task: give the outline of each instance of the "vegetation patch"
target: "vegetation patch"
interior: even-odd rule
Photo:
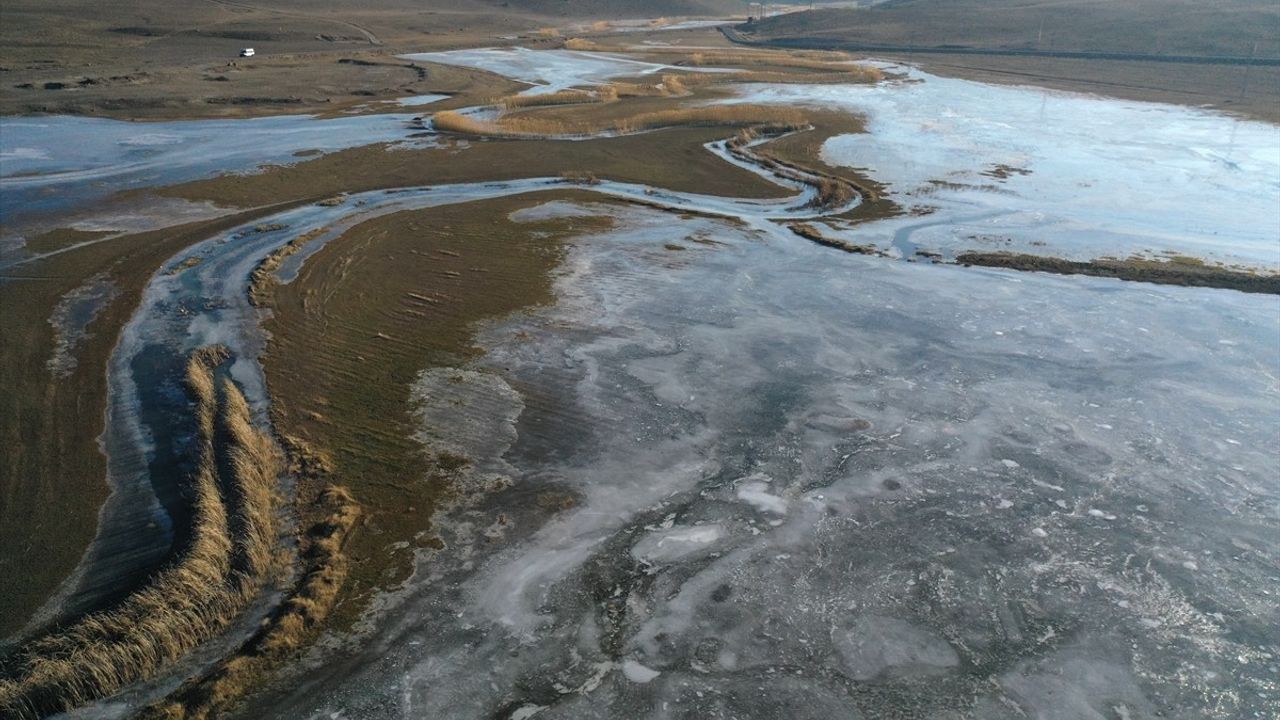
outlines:
[[[251,273],[248,288],[248,300],[256,307],[269,307],[272,287],[277,283],[275,273],[287,258],[294,254],[311,241],[327,232],[328,228],[317,228],[292,239],[266,256]]]
[[[282,442],[289,460],[289,471],[299,482],[299,494],[313,496],[308,501],[299,503],[299,514],[306,524],[299,537],[301,572],[291,592],[259,629],[236,653],[199,677],[190,680],[164,700],[145,709],[139,716],[151,720],[202,720],[225,715],[249,690],[267,678],[271,672],[315,635],[336,604],[350,567],[345,547],[362,514],[360,507],[345,488],[327,483],[333,466],[328,459],[297,438],[285,437]]]
[[[787,226],[793,233],[817,244],[854,254],[885,256],[886,254],[873,245],[860,245],[838,238],[828,236],[815,226],[807,223],[792,223]]]
[[[1087,261],[1074,261],[1058,258],[1008,252],[967,252],[957,255],[955,260],[958,264],[1072,275],[1076,274],[1173,285],[1230,289],[1253,293],[1280,294],[1280,274],[1264,274],[1206,264],[1196,258],[1176,257],[1168,261],[1142,258],[1114,259],[1104,258]]]
[[[569,89],[556,92],[531,95],[513,95],[502,98],[496,104],[507,110],[528,107],[599,103],[616,101],[618,97],[617,89],[609,85],[605,85],[593,90],[587,90]]]

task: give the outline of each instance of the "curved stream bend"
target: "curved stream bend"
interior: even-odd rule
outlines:
[[[187,357],[198,348],[219,344],[229,350],[232,358],[227,372],[242,389],[260,429],[267,429],[269,400],[260,359],[267,340],[260,326],[263,313],[248,300],[250,276],[272,252],[301,235],[315,234],[302,251],[288,258],[276,272],[283,282],[292,281],[305,258],[358,224],[384,214],[574,187],[623,200],[670,210],[759,222],[808,219],[848,211],[862,202],[858,195],[836,207],[823,207],[817,188],[823,177],[789,167],[771,167],[749,149],[773,138],[765,137],[742,144],[723,139],[704,146],[722,159],[797,192],[791,197],[772,199],[727,198],[604,180],[583,185],[549,177],[378,190],[349,195],[341,205],[301,207],[257,220],[188,247],[168,261],[146,286],[140,305],[123,330],[108,366],[109,385],[106,429],[101,440],[107,455],[110,496],[101,510],[98,533],[80,566],[42,615],[72,615],[102,604],[122,585],[137,586],[166,559],[185,531],[179,469],[191,438],[185,433],[188,405],[181,384]],[[232,631],[246,637],[269,609],[259,604],[251,617]]]

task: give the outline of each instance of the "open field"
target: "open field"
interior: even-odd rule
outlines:
[[[1056,2],[1026,2],[1022,0],[895,0],[865,9],[824,9],[775,16],[746,27],[761,39],[820,38],[866,45],[902,45],[982,49],[1011,49],[1141,53],[1160,55],[1179,55],[1280,57],[1280,8],[1264,0],[1224,0],[1210,4],[1186,0],[1130,0],[1121,4],[1104,0],[1068,0]]]
[[[242,117],[286,113],[335,111],[384,98],[457,90],[459,69],[432,68],[428,73],[394,57],[401,52],[519,43],[534,47],[552,47],[562,42],[558,34],[538,31],[584,17],[603,19],[706,14],[739,10],[739,4],[725,0],[674,0],[654,3],[592,2],[589,7],[536,0],[492,2],[381,0],[356,6],[336,0],[258,4],[247,2],[181,0],[177,2],[144,1],[111,8],[83,0],[19,1],[6,4],[0,30],[0,113],[70,113],[129,118]],[[243,47],[254,47],[258,54],[252,58],[237,57]]]

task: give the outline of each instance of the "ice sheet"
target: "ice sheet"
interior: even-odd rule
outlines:
[[[851,237],[910,252],[917,247],[932,249],[1012,249],[1084,259],[1166,251],[1280,269],[1280,127],[1193,108],[1113,99],[1033,88],[989,85],[900,68],[909,79],[878,85],[806,85],[742,86],[739,101],[831,106],[867,115],[867,134],[835,136],[824,144],[823,155],[829,163],[864,169],[871,177],[888,185],[893,198],[913,211],[932,210],[931,214],[864,226]]]
[[[1280,580],[1276,429],[1280,423],[1280,299],[1232,292],[891,262],[835,253],[761,223],[749,228],[631,209],[619,214],[617,230],[575,244],[557,286],[559,304],[486,329],[480,340],[490,353],[473,368],[558,401],[524,407],[509,452],[512,483],[438,523],[449,550],[431,557],[376,624],[375,637],[334,675],[312,676],[272,710],[324,716],[339,709],[358,717],[506,717],[518,707],[547,718],[872,717],[1014,718],[1031,717],[1264,717],[1276,709],[1277,610],[1268,590]],[[496,546],[477,532],[500,513],[509,529]]]

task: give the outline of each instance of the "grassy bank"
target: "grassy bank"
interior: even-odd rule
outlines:
[[[0,396],[0,442],[7,450],[0,454],[0,578],[22,578],[22,582],[7,583],[0,597],[0,637],[18,632],[77,565],[96,532],[98,512],[107,494],[105,461],[97,441],[103,430],[107,388],[105,366],[123,326],[136,307],[146,282],[176,251],[215,234],[288,206],[270,206],[205,221],[128,235],[89,245],[9,270],[0,286],[0,373],[9,380],[10,391]],[[70,352],[76,363],[65,376],[51,372],[48,363],[59,333],[48,319],[63,297],[95,278],[110,284],[116,291],[101,307]]]
[[[277,568],[276,482],[282,469],[275,443],[253,427],[248,406],[239,390],[227,379],[218,380],[214,371],[228,356],[217,348],[195,353],[188,364],[187,384],[197,436],[195,466],[187,489],[194,509],[191,541],[181,556],[148,584],[111,609],[93,613],[26,645],[8,663],[3,676],[14,678],[0,683],[0,707],[8,718],[45,717],[112,694],[130,684],[152,676],[222,630],[239,614]]]
[[[329,197],[340,193],[433,184],[511,180],[520,178],[556,176],[566,171],[590,171],[601,177],[680,190],[732,196],[768,198],[786,196],[790,192],[748,171],[725,163],[704,149],[703,144],[726,136],[724,128],[674,128],[644,135],[546,143],[499,140],[475,143],[462,152],[446,147],[421,150],[389,150],[386,146],[376,145],[342,151],[296,165],[273,167],[255,175],[218,177],[161,189],[159,193],[197,201],[208,200],[224,206],[251,207],[264,203]]]

